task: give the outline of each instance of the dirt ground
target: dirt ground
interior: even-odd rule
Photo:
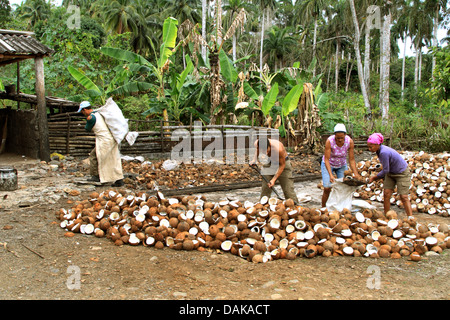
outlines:
[[[0,191],[0,299],[17,300],[136,300],[141,299],[164,300],[370,300],[450,299],[450,249],[438,256],[424,256],[421,262],[411,262],[408,258],[394,259],[378,259],[357,257],[316,257],[312,259],[278,260],[262,264],[254,264],[233,255],[219,252],[177,251],[167,248],[160,250],[153,247],[133,246],[115,246],[109,239],[77,234],[71,238],[66,238],[54,213],[61,208],[71,208],[70,202],[86,198],[92,190],[101,190],[110,188],[75,184],[74,176],[33,159],[11,155],[1,155],[0,165],[14,165],[19,171],[19,189],[15,191]],[[296,183],[296,193],[312,197],[304,206],[320,208],[321,190],[316,187],[320,180]],[[260,188],[252,188],[227,192],[204,194],[208,200],[216,201],[231,193],[240,199],[258,201]],[[417,213],[418,221],[440,223],[450,223],[448,218]],[[71,195],[70,190],[78,190],[81,195]],[[78,170],[74,167],[71,172]]]

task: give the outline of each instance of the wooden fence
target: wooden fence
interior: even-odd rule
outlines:
[[[173,121],[166,122],[162,120],[141,120],[129,119],[129,131],[136,131],[140,134],[132,147],[125,141],[121,143],[120,150],[122,155],[139,155],[170,152],[179,141],[174,138],[174,131],[179,130],[183,134],[190,137],[190,145],[192,150],[201,143],[202,150],[220,135],[223,139],[222,144],[222,149],[225,150],[240,148],[251,148],[250,144],[255,134],[261,134],[262,131],[270,137],[277,134],[278,130],[259,127],[232,125],[212,125],[204,126],[193,124],[185,126]],[[86,120],[77,113],[66,113],[50,116],[48,121],[50,149],[51,153],[56,152],[62,154],[78,157],[86,157],[95,146],[95,135],[85,131]]]

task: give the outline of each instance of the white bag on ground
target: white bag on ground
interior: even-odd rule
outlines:
[[[336,179],[332,185],[332,189],[328,200],[326,206],[329,212],[330,211],[336,210],[340,212],[345,208],[351,210],[352,206],[352,200],[353,194],[358,187],[359,186],[349,186],[343,183],[343,179]]]
[[[170,159],[163,162],[162,167],[165,171],[169,171],[176,170],[178,167],[178,162],[175,160],[170,160]]]
[[[119,144],[122,142],[125,137],[130,146],[133,145],[138,135],[138,132],[129,132],[128,119],[125,119],[121,110],[112,98],[108,98],[105,105],[98,109],[96,111],[102,115],[116,142]]]

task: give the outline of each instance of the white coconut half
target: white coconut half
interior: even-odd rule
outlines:
[[[115,212],[111,212],[111,215],[110,213],[109,219],[115,221],[119,219],[120,217],[119,213]]]
[[[267,243],[271,243],[274,239],[274,235],[270,233],[265,233],[264,236],[264,241]]]
[[[221,243],[221,249],[225,251],[229,251],[231,249],[232,245],[232,241],[228,240],[227,240]]]
[[[356,220],[361,223],[363,223],[365,220],[366,219],[363,213],[359,212],[356,212],[355,215]]]
[[[282,249],[286,249],[288,247],[289,243],[288,239],[284,238],[280,240],[279,243],[279,247]]]
[[[394,230],[394,231],[392,235],[392,236],[394,239],[398,239],[402,237],[404,236],[402,235],[404,235],[402,231],[398,230]]]
[[[263,206],[264,205],[268,202],[269,198],[270,197],[264,196],[262,198],[261,196],[260,202]]]
[[[352,235],[352,231],[349,229],[344,229],[341,231],[341,235],[344,237],[351,237]]]
[[[344,247],[342,251],[343,251],[344,254],[348,256],[353,255],[354,251],[355,250],[351,247],[349,246],[345,246],[347,247]]]
[[[89,224],[85,225],[84,229],[84,233],[90,235],[88,234],[92,234],[93,233],[95,228],[93,224]]]
[[[432,236],[430,236],[426,238],[425,241],[428,245],[432,246],[437,244],[438,243],[438,239]]]
[[[395,229],[399,226],[399,224],[398,220],[394,219],[392,219],[388,221],[387,226],[394,230]]]
[[[314,236],[314,232],[311,230],[307,230],[309,231],[306,231],[304,235],[306,240],[309,240],[313,238]]]
[[[131,245],[135,245],[139,244],[140,240],[139,237],[138,239],[135,233],[131,233],[133,234],[130,234],[128,241]]]
[[[254,203],[250,201],[245,201],[244,204],[244,208],[247,209],[254,206]]]
[[[286,226],[286,233],[293,233],[291,232],[295,231],[295,227],[293,225],[289,224]]]

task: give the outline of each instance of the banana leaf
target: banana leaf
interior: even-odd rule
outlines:
[[[298,102],[303,91],[303,85],[301,84],[297,84],[299,85],[294,86],[285,97],[283,101],[282,108],[282,116],[286,116],[297,108],[298,104]]]
[[[101,96],[104,92],[98,88],[83,72],[79,71],[73,67],[72,66],[68,66],[68,70],[73,77],[84,87],[89,91],[89,95],[96,96]]]
[[[130,94],[134,93],[141,92],[146,92],[156,86],[148,82],[133,81],[126,84],[115,89],[108,93],[111,95],[126,96],[132,95]]]
[[[267,116],[275,103],[279,92],[278,84],[276,81],[272,87],[270,91],[268,92],[263,101],[261,110],[265,116]]]
[[[222,76],[228,81],[232,83],[236,83],[238,76],[238,74],[231,60],[222,49],[219,53],[219,60],[221,71]]]
[[[178,28],[177,29],[178,22],[175,18],[169,17],[164,21],[163,28],[163,35],[162,44],[160,50],[160,57],[158,61],[158,68],[161,69],[165,64],[172,54],[172,49],[175,47],[176,43]]]
[[[250,98],[254,100],[258,100],[259,98],[259,97],[255,90],[250,86],[248,82],[244,82],[244,91],[246,95],[250,97]]]
[[[110,57],[127,62],[131,64],[135,64],[144,65],[153,68],[155,67],[147,60],[143,57],[133,52],[121,49],[109,47],[103,47],[100,49],[102,53]]]

